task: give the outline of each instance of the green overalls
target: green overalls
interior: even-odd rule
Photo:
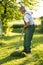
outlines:
[[[29,51],[31,51],[31,45],[33,34],[35,30],[35,26],[33,25],[31,25],[25,29],[24,41],[24,50]],[[25,20],[24,23],[26,24]]]

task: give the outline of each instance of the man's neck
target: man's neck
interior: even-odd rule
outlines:
[[[25,14],[26,10],[25,10],[23,14]]]

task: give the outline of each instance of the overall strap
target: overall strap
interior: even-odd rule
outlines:
[[[31,15],[29,13],[25,13],[24,16],[27,15],[25,14]],[[24,23],[26,24],[25,20]],[[23,21],[24,19],[24,18],[23,16]]]
[[[25,13],[26,16],[26,14],[30,15],[30,13]]]

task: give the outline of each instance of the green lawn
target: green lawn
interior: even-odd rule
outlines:
[[[3,36],[3,37],[0,37],[0,65],[43,65],[43,34],[36,34],[36,32],[33,37],[33,40],[32,40],[32,53],[30,54],[21,53],[19,54],[19,52],[17,52],[17,54],[14,53],[16,46],[18,44],[18,41],[20,37],[20,35],[13,35],[13,36]],[[20,44],[20,47],[19,48],[20,48],[19,50],[22,51],[23,50],[23,37],[22,40],[19,43]],[[12,53],[14,53],[13,56]],[[19,33],[18,33],[19,34]],[[18,54],[18,55],[17,55]],[[21,55],[20,55],[21,54]]]

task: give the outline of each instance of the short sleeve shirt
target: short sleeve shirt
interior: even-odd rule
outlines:
[[[30,22],[30,25],[33,25],[34,23],[33,19],[30,13],[26,11],[24,15],[24,21],[26,22]]]

